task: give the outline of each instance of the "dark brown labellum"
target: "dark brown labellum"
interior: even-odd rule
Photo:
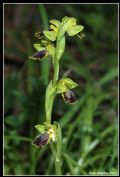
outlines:
[[[39,60],[43,58],[43,56],[44,58],[47,53],[47,50],[43,50],[43,51],[36,52],[31,58],[36,60],[39,59]]]
[[[76,100],[74,93],[70,90],[66,91],[68,92],[63,93],[63,95],[65,102],[72,104],[73,104],[77,101]]]
[[[46,132],[44,133],[39,135],[33,140],[32,144],[37,145],[35,146],[41,147],[47,144],[49,137],[49,136]]]

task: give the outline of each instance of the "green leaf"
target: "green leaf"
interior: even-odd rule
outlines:
[[[9,72],[8,76],[6,75],[4,82],[4,101],[5,99],[4,104],[4,113],[10,112],[8,111],[12,109],[13,109],[15,102],[15,97],[12,92],[13,90],[17,90],[17,86],[19,81],[18,76],[16,72],[13,72],[11,75]]]
[[[57,87],[57,93],[61,93],[65,92],[70,89],[72,89],[78,86],[78,84],[71,79],[69,78],[65,78],[63,79],[62,79],[58,82]]]
[[[65,49],[65,37],[63,36],[59,43],[58,50],[58,61],[60,59]]]
[[[54,124],[57,128],[57,133],[56,131],[57,135],[57,141],[56,148],[57,148],[56,151],[57,149],[56,158],[58,160],[60,160],[61,156],[62,143],[62,139],[61,128],[58,122],[54,121]]]
[[[5,117],[5,123],[10,126],[17,127],[20,125],[20,120],[17,118],[19,117],[13,116],[12,115],[10,116]]]
[[[9,175],[10,171],[10,169],[11,169],[9,165],[4,165],[4,175]]]
[[[68,165],[70,171],[72,175],[73,173],[74,175],[74,171],[76,165],[77,167],[77,164],[74,159],[73,159],[68,155],[65,153],[63,153],[63,154]]]
[[[104,76],[100,79],[99,84],[103,85],[104,84],[108,82],[118,76],[118,69],[119,68],[115,67],[113,68]]]
[[[43,125],[37,125],[33,126],[41,133],[44,133],[45,131],[45,126]]]
[[[77,34],[83,30],[84,28],[85,27],[81,25],[77,25],[72,27],[70,29],[70,26],[67,30],[67,32],[69,36],[73,36]]]
[[[51,41],[55,41],[56,39],[56,32],[54,31],[50,31],[44,30],[43,32],[46,37]]]
[[[60,25],[60,21],[53,19],[49,21],[51,22],[50,23],[54,25],[55,25],[58,29]]]
[[[56,86],[53,87],[52,82],[51,80],[46,90],[45,100],[45,104],[46,118],[47,122],[50,123],[51,113],[52,109],[51,111],[52,108],[51,106],[53,103],[54,97],[56,93]]]
[[[47,50],[46,49],[45,47],[41,47],[41,45],[39,44],[34,44],[35,49],[39,51]]]

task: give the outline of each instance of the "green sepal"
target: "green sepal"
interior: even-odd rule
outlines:
[[[40,133],[44,133],[46,130],[44,125],[36,125],[34,126]]]
[[[57,93],[63,93],[67,91],[68,89],[63,83],[59,82],[57,85]]]
[[[78,25],[74,26],[70,28],[67,29],[67,32],[69,36],[73,36],[77,34],[83,30],[84,28],[85,27],[81,25]]]
[[[65,16],[64,18],[63,16],[62,23],[70,23],[67,25],[71,26],[72,25],[76,25],[76,23],[77,19],[72,17],[69,17]]]
[[[56,131],[56,127],[57,128],[55,124],[53,122],[53,124],[46,122],[42,123],[45,125],[47,131],[48,130],[51,128],[55,130],[53,131]]]
[[[46,50],[46,48],[41,46],[40,44],[36,44],[32,45],[34,46],[36,50],[41,51]]]
[[[56,32],[54,31],[50,31],[44,30],[43,32],[46,37],[51,41],[55,41],[56,39]]]
[[[42,39],[41,42],[42,46],[48,47],[46,46],[51,45],[52,45],[52,42],[51,42],[47,40]]]

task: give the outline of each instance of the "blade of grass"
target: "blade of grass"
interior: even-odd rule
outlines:
[[[99,80],[99,84],[102,85],[103,85],[116,77],[117,77],[118,73],[118,68],[116,67],[114,68],[113,68]]]
[[[49,57],[47,58],[41,62],[41,76],[45,85],[49,84],[48,83],[49,75],[50,66],[50,62]],[[40,18],[41,16],[43,26],[45,30],[48,30],[49,26],[48,25],[48,17],[47,12],[44,5],[43,4],[39,4],[38,7]]]
[[[26,137],[18,136],[12,136],[14,135],[10,136],[5,135],[5,139],[9,139],[22,141],[31,142],[31,139]]]
[[[66,112],[60,120],[60,124],[62,128],[66,126],[65,125],[69,124],[68,123],[69,121],[70,123],[70,121],[74,115],[82,105],[85,98],[84,95],[80,100],[80,101],[70,108],[70,110]]]
[[[106,137],[107,135],[113,131],[114,127],[113,125],[111,126],[110,126],[103,131],[100,135],[100,138],[95,140],[89,144],[88,150],[85,151],[83,155],[82,153],[82,155],[79,159],[78,161],[78,165],[74,170],[74,174],[76,175],[81,171],[83,164],[84,166],[84,161],[87,155],[100,143],[102,139]]]
[[[110,166],[110,170],[113,166],[114,160],[118,154],[117,155],[118,151],[118,148],[117,150],[118,146],[118,129],[117,125],[118,127],[117,122],[116,120],[115,125],[115,132],[113,134],[113,139],[112,150],[111,161]]]
[[[89,145],[91,141],[91,136],[90,132],[92,132],[93,128],[93,120],[95,112],[98,106],[104,97],[104,94],[103,96],[102,92],[95,93],[95,87],[88,83],[86,87],[86,93],[87,97],[85,105],[82,112],[83,118],[83,135],[81,139],[81,141],[83,155],[86,150],[87,150]]]
[[[64,156],[69,168],[69,169],[72,175],[73,173],[74,175],[74,168],[77,164],[68,154],[64,153],[63,152],[63,156]]]
[[[54,160],[53,157],[50,157],[50,163],[49,163],[45,173],[45,175],[50,175],[52,173],[50,173],[52,169],[54,164]]]
[[[68,61],[66,60],[68,60],[69,64],[68,63],[68,68],[69,68],[73,71],[80,76],[81,76],[86,79],[89,80],[91,79],[91,75],[88,69],[86,68],[88,67],[86,67],[82,64],[76,60],[74,58],[68,51],[65,51],[64,56],[64,60]]]

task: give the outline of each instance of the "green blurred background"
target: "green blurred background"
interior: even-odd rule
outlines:
[[[78,19],[78,24],[84,25],[85,28],[83,32],[86,36],[80,40],[77,36],[71,37],[66,36],[67,39],[65,52],[60,62],[60,78],[65,74],[76,81],[79,85],[79,90],[77,90],[78,102],[74,105],[69,105],[64,102],[61,96],[58,95],[54,104],[52,116],[52,120],[59,121],[62,129],[63,138],[62,155],[62,171],[64,175],[90,175],[90,172],[99,173],[97,172],[109,173],[110,175],[118,173],[118,148],[117,144],[118,124],[118,50],[118,4],[112,4],[49,4],[41,5],[28,4],[24,5],[20,4],[4,4],[4,11],[4,75],[5,73],[4,82],[4,140],[4,174],[7,175],[50,175],[55,174],[54,166],[54,162],[49,145],[41,149],[34,147],[31,143],[33,139],[38,133],[33,125],[39,124],[45,121],[44,98],[47,85],[53,76],[53,70],[50,58],[46,59],[42,62],[31,60],[27,58],[35,52],[33,44],[38,41],[33,34],[44,29],[49,29],[49,19],[56,19],[60,20],[65,16],[74,17]]]

